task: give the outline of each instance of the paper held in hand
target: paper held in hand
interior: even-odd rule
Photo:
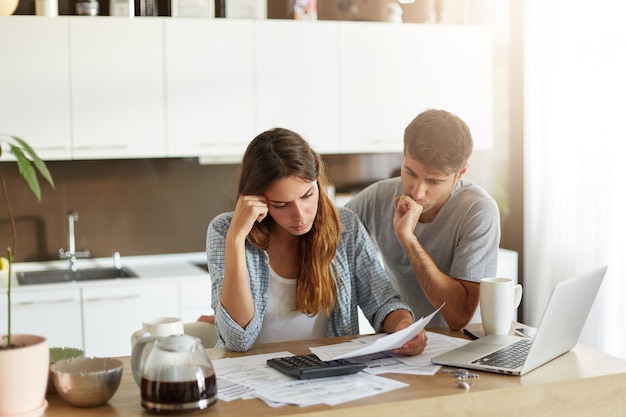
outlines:
[[[407,342],[416,337],[426,326],[434,316],[446,304],[444,303],[439,308],[429,315],[421,318],[410,326],[397,332],[388,335],[380,338],[370,345],[348,352],[340,354],[331,359],[345,359],[396,349],[401,347]]]

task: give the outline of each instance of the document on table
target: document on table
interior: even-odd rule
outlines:
[[[346,359],[380,352],[389,351],[402,347],[406,343],[414,338],[421,332],[434,316],[445,304],[444,304],[428,316],[421,318],[410,326],[401,330],[376,339],[372,343],[351,351],[340,353],[330,358],[331,359]]]
[[[389,352],[380,352],[351,358],[350,361],[364,363],[368,365],[364,372],[376,375],[387,373],[398,373],[420,375],[433,375],[442,367],[431,363],[431,358],[445,352],[470,342],[469,340],[444,335],[427,331],[428,342],[426,348],[422,354],[412,356],[396,354]],[[328,360],[343,352],[353,352],[364,345],[369,345],[385,335],[373,335],[356,339],[344,343],[308,348],[323,360]]]
[[[230,401],[238,399],[259,398],[270,406],[275,407],[291,404],[302,406],[307,406],[317,404],[325,404],[334,405],[390,391],[408,385],[401,382],[361,372],[352,375],[308,380],[297,380],[281,373],[270,367],[266,364],[267,359],[277,357],[294,356],[289,352],[284,351],[275,353],[214,360],[213,364],[217,378],[218,391],[217,398],[223,401]]]
[[[406,386],[403,382],[377,376],[384,373],[404,373],[422,375],[433,375],[441,366],[431,364],[431,358],[443,352],[459,346],[470,341],[427,331],[428,343],[423,354],[412,356],[392,354],[391,350],[401,346],[420,332],[439,309],[430,315],[417,321],[414,325],[390,335],[380,334],[358,338],[349,342],[310,348],[320,359],[325,360],[342,357],[369,365],[364,372],[350,375],[309,380],[298,380],[283,374],[267,365],[267,359],[294,355],[288,351],[215,360],[213,364],[217,378],[218,391],[217,398],[223,401],[242,399],[259,398],[270,406],[275,407],[291,404],[306,406],[317,404],[325,404],[334,405],[386,392]]]
[[[238,399],[247,399],[254,398],[254,393],[257,389],[269,384],[280,384],[292,381],[293,378],[272,369],[266,364],[267,359],[278,357],[293,356],[291,352],[284,351],[275,353],[246,356],[235,358],[228,358],[211,361],[216,372],[218,387],[218,399],[226,402]]]
[[[299,380],[293,379],[290,383],[278,385],[270,385],[256,391],[255,395],[269,404],[281,405],[285,403],[303,406],[308,406],[318,404],[336,405],[345,402],[352,401],[386,392],[407,386],[409,384],[360,372],[356,374],[309,380]]]

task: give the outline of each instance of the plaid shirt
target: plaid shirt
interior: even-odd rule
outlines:
[[[331,313],[326,336],[354,335],[359,333],[357,305],[361,307],[363,312],[377,332],[382,331],[382,324],[386,316],[393,311],[403,309],[412,312],[395,291],[378,259],[377,254],[365,229],[354,212],[342,207],[338,207],[341,225],[341,235],[335,258],[339,277],[335,276],[338,290],[336,303]],[[236,351],[246,351],[252,347],[261,328],[266,308],[269,286],[269,258],[266,252],[246,242],[246,260],[251,289],[255,305],[255,315],[245,329],[238,325],[220,304],[221,293],[224,276],[224,258],[225,238],[233,216],[232,212],[218,215],[209,223],[206,246],[209,271],[212,281],[212,306],[215,312],[215,324],[219,336],[216,347],[224,347]]]

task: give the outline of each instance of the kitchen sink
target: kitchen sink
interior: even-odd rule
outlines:
[[[100,268],[91,268],[81,269],[74,271],[68,269],[64,270],[51,270],[29,271],[20,272],[16,273],[17,278],[20,285],[27,285],[81,281],[85,281],[124,278],[132,278],[137,277],[137,273],[127,268],[104,267]]]

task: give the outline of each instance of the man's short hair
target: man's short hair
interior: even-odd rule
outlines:
[[[465,122],[457,116],[449,112],[442,110],[430,109],[421,113],[409,123],[404,132],[404,154],[409,156],[424,165],[426,169],[447,174],[458,172],[468,160],[472,152],[473,146],[473,140],[469,128]]]

